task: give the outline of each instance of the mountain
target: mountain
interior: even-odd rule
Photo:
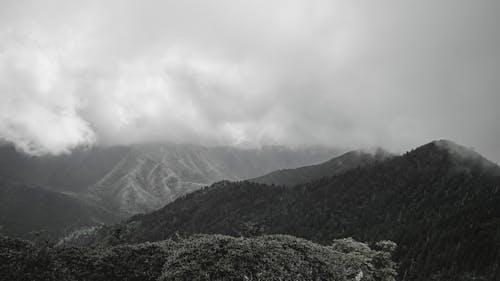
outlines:
[[[351,151],[320,164],[290,169],[279,170],[257,178],[249,179],[249,181],[260,183],[269,184],[291,186],[299,184],[302,184],[325,177],[335,176],[355,168],[365,166],[385,159],[392,156],[391,154],[381,149],[378,149],[373,153],[361,151]]]
[[[31,157],[18,152],[11,146],[0,146],[0,178],[9,181],[38,186],[57,192],[70,193],[89,204],[98,205],[124,218],[134,214],[148,212],[159,208],[183,195],[220,180],[239,180],[258,176],[282,168],[292,168],[321,162],[338,154],[339,150],[318,147],[299,149],[292,149],[276,146],[268,146],[257,149],[243,149],[228,147],[208,147],[182,144],[145,144],[141,145],[110,147],[95,147],[88,149],[78,149],[68,155]]]
[[[91,187],[90,191],[92,195],[96,196],[102,205],[106,205],[111,210],[124,217],[137,213],[152,211],[161,208],[167,203],[172,201],[178,197],[203,187],[203,183],[195,183],[184,181],[178,177],[176,173],[169,168],[166,163],[156,162],[150,159],[141,157],[140,155],[129,155],[121,161],[107,174]]]
[[[70,196],[36,187],[2,181],[0,181],[0,233],[11,236],[31,239],[35,237],[29,232],[43,231],[42,236],[55,236],[64,232],[68,232],[79,227],[100,224],[118,222],[118,217],[103,209],[95,206],[91,206]]]
[[[400,264],[399,274],[402,280],[500,280],[500,167],[471,150],[448,141],[434,141],[405,154],[351,170],[334,177],[321,179],[305,184],[291,187],[273,186],[249,182],[221,182],[179,198],[158,211],[142,215],[137,215],[119,225],[101,230],[96,237],[103,243],[115,242],[124,243],[162,240],[166,238],[197,233],[214,233],[240,236],[245,233],[270,234],[289,234],[325,244],[340,237],[351,237],[363,241],[373,241],[387,239],[395,241],[399,246],[396,256]]]

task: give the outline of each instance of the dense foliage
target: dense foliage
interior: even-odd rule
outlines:
[[[353,280],[376,281],[394,281],[395,265],[390,258],[396,244],[388,241],[383,241],[375,245],[376,249],[372,249],[365,244],[349,239],[336,240],[329,246],[323,246],[289,236],[276,235],[253,238],[236,238],[218,235],[213,236],[199,235],[185,239],[99,248],[56,247],[47,244],[38,244],[0,237],[0,275],[3,280],[35,280],[39,281],[54,280],[75,281],[80,280],[125,281],[222,280],[324,280],[347,281]]]
[[[289,187],[271,186],[247,182],[222,182],[184,197],[151,214],[135,216],[126,223],[104,231],[106,236],[105,243],[112,244],[130,242],[153,241],[196,233],[216,233],[233,235],[286,233],[326,244],[333,239],[351,236],[362,241],[374,241],[382,239],[390,239],[401,245],[396,255],[400,265],[400,275],[403,280],[458,280],[466,277],[472,280],[480,275],[492,281],[500,279],[500,168],[478,155],[454,146],[443,148],[447,143],[430,143],[400,157],[395,157],[377,164],[355,169],[338,176],[318,180],[301,186]]]

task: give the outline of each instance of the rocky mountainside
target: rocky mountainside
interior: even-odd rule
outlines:
[[[96,197],[101,203],[118,214],[123,217],[129,216],[132,214],[146,212],[158,209],[180,196],[198,189],[202,187],[204,183],[196,183],[184,181],[163,162],[156,162],[150,159],[137,155],[130,154],[123,159],[107,174],[90,188],[90,193]]]
[[[395,241],[400,246],[396,256],[400,264],[400,276],[402,280],[500,280],[500,167],[471,150],[448,141],[436,141],[422,146],[401,156],[393,157],[380,162],[351,170],[334,177],[317,180],[306,184],[289,187],[273,186],[248,182],[221,182],[187,195],[150,214],[134,216],[123,224],[102,230],[94,237],[101,243],[108,241],[122,243],[152,241],[195,233],[215,233],[241,236],[246,233],[263,234],[285,233],[324,243],[343,237],[352,237],[364,241],[387,239]]]

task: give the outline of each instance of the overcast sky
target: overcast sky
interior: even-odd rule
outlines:
[[[257,146],[264,144],[346,146],[351,148],[381,146],[391,150],[401,151],[434,139],[447,138],[473,148],[500,163],[500,0],[356,1],[287,0],[277,1],[202,0],[198,1],[44,1],[0,0],[0,138],[29,153],[36,154],[69,152],[75,146],[95,144],[123,144],[160,141]]]

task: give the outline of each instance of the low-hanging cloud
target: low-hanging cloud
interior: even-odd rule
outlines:
[[[0,138],[13,143],[20,149],[35,154],[68,152],[74,147],[96,144],[123,144],[160,141],[240,145],[282,144],[295,146],[316,144],[347,147],[378,146],[399,150],[433,139],[447,138],[472,146],[498,160],[499,118],[500,60],[499,5],[496,1],[421,1],[410,3],[398,1],[357,2],[349,1],[219,1],[79,1],[49,1],[43,4],[33,1],[3,1],[0,7]]]

